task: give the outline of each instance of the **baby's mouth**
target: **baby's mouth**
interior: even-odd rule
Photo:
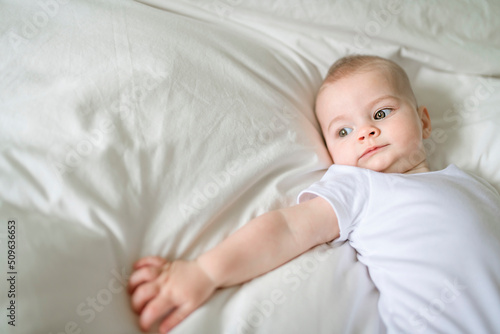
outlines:
[[[358,160],[362,159],[362,158],[370,156],[374,154],[384,147],[388,146],[388,144],[385,145],[378,146],[374,146],[370,147],[369,148],[365,150],[361,156],[360,156]]]

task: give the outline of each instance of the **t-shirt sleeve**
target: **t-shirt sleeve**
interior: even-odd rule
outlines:
[[[337,216],[340,232],[340,236],[332,242],[336,243],[346,241],[366,213],[370,194],[370,175],[368,171],[360,168],[345,166],[339,166],[333,165],[328,170],[321,180],[313,184],[301,192],[298,197],[297,202],[301,203],[316,197],[321,197],[330,203]]]

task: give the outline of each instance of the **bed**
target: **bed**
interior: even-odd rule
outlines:
[[[433,135],[425,142],[431,169],[441,169],[452,163],[489,181],[500,192],[500,3],[496,1],[449,1],[429,3],[395,1],[347,1],[131,0],[7,0],[0,3],[0,252],[2,260],[1,333],[140,333],[137,316],[131,311],[126,286],[133,262],[143,256],[157,255],[170,259],[194,259],[259,214],[295,203],[297,194],[320,177],[331,164],[313,111],[315,94],[330,64],[342,56],[355,53],[374,54],[394,60],[406,69],[420,104],[428,106],[433,124]],[[220,290],[176,328],[172,333],[385,333],[377,311],[378,292],[349,244],[319,246],[275,270],[240,286]]]

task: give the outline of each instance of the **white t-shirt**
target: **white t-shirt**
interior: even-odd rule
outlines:
[[[322,179],[299,194],[299,203],[319,195],[332,205],[338,217],[341,236],[333,242],[348,241],[358,254],[358,260],[366,265],[373,282],[380,292],[379,311],[389,333],[500,333],[500,197],[497,191],[483,180],[472,176],[451,165],[442,171],[414,174],[386,174],[355,167],[332,165]]]

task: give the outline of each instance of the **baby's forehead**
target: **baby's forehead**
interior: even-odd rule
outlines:
[[[405,72],[388,64],[381,63],[383,64],[367,64],[358,69],[352,69],[339,75],[333,75],[332,79],[326,78],[318,92],[318,98],[320,93],[333,84],[338,87],[337,85],[342,85],[351,81],[342,79],[363,79],[364,76],[375,76],[381,80],[373,82],[373,85],[377,85],[383,83],[387,83],[386,87],[393,93],[391,95],[399,96],[414,101],[414,95],[408,79]],[[329,95],[335,91],[329,89]]]
[[[359,88],[366,86],[373,87],[384,87],[386,91],[397,92],[400,85],[399,80],[396,73],[380,67],[375,67],[371,68],[364,68],[361,70],[351,71],[340,76],[335,77],[331,80],[325,79],[318,93],[318,97],[324,90],[327,95],[347,94],[359,92]]]
[[[364,78],[362,77],[374,76],[380,80],[379,82],[388,82],[393,89],[397,89],[400,85],[403,78],[398,72],[386,66],[375,65],[369,66],[367,66],[358,70],[353,70],[352,72],[345,75],[345,78],[353,77]]]

